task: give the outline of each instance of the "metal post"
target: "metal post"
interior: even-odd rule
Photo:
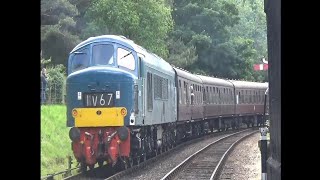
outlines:
[[[73,162],[72,161],[72,157],[70,156],[68,156],[68,167],[65,172],[66,173],[62,176],[66,177],[71,176],[71,170]]]
[[[260,147],[261,153],[261,165],[262,169],[261,180],[266,180],[267,178],[267,170],[266,166],[267,160],[267,136],[268,128],[266,127],[262,127],[261,129],[260,127],[261,138],[260,142],[261,148]]]
[[[261,138],[260,142],[261,158],[261,165],[262,169],[261,180],[267,180],[267,146],[267,136],[268,128],[266,126],[266,106],[267,96],[269,89],[269,88],[265,91],[264,108],[264,114],[263,127],[260,128]]]
[[[263,123],[263,127],[265,127],[266,123],[266,110],[267,96],[269,89],[268,87],[267,90],[265,92],[264,106],[264,110]]]

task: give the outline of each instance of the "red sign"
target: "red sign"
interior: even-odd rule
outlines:
[[[255,71],[268,70],[268,64],[254,64],[254,69]]]

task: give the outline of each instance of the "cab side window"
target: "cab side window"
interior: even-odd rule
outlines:
[[[117,51],[117,61],[119,66],[124,67],[131,70],[135,70],[135,63],[134,56],[133,56],[131,51],[128,51],[122,48],[118,48]]]

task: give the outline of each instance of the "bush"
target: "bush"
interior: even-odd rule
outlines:
[[[59,104],[64,103],[65,87],[65,83],[66,77],[65,72],[65,68],[63,65],[59,64],[54,67],[49,67],[47,68],[48,80],[48,84],[46,92],[47,96],[47,103],[50,104]]]

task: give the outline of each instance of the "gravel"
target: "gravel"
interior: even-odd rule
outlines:
[[[219,180],[229,179],[234,180],[260,180],[261,178],[261,157],[260,150],[258,146],[258,142],[260,138],[260,133],[255,133],[255,134],[249,137],[237,145],[230,154],[226,161],[221,174],[219,178]]]
[[[188,146],[183,147],[183,149],[179,149],[179,153],[178,151],[177,153],[175,149],[170,155],[163,157],[163,159],[159,160],[152,164],[142,169],[141,171],[127,175],[121,178],[122,179],[140,180],[144,179],[153,180],[158,180],[162,178],[164,176],[171,170],[192,154],[206,146],[210,142],[217,140],[222,137],[226,136],[228,135],[216,135],[218,136],[214,137],[200,141],[196,143],[187,145]]]

